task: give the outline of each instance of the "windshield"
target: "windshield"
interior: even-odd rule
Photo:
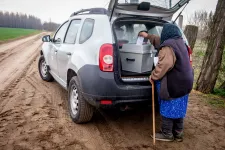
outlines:
[[[180,0],[118,0],[118,3],[121,4],[130,4],[130,3],[134,4],[138,4],[142,2],[148,2],[152,5],[160,7],[169,9],[176,5]]]

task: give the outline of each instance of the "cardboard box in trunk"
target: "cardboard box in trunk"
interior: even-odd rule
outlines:
[[[140,73],[148,72],[152,70],[154,59],[154,57],[157,51],[153,48],[155,47],[149,44],[144,45],[128,44],[124,44],[122,48],[121,50],[120,48],[120,53],[122,65],[122,70],[127,71],[133,72]]]

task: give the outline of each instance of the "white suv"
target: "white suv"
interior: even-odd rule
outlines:
[[[54,79],[64,88],[68,91],[68,100],[70,116],[74,122],[79,123],[89,122],[93,115],[94,107],[99,107],[107,105],[114,106],[118,104],[124,104],[138,102],[151,102],[151,86],[148,81],[148,77],[152,72],[137,73],[121,70],[121,59],[119,51],[124,43],[135,43],[138,32],[144,30],[149,32],[153,28],[157,27],[158,29],[162,28],[163,24],[170,22],[173,14],[181,7],[190,0],[156,0],[158,1],[149,0],[146,2],[125,3],[119,0],[111,0],[108,10],[101,8],[88,9],[73,13],[70,18],[61,25],[52,38],[48,35],[43,37],[43,44],[38,66],[41,78],[46,81],[52,81]]]

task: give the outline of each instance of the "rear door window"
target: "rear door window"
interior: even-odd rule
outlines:
[[[82,44],[88,40],[91,36],[93,32],[95,20],[93,19],[85,19],[84,23],[83,24],[80,36],[79,43]]]
[[[74,44],[76,40],[77,35],[80,25],[81,20],[72,20],[69,27],[66,35],[65,40],[64,42],[68,44]]]

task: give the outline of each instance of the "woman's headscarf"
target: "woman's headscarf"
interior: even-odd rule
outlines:
[[[161,44],[165,41],[172,38],[178,38],[182,37],[182,34],[177,26],[173,24],[169,23],[165,24],[164,24],[161,35],[161,39],[160,40]]]

